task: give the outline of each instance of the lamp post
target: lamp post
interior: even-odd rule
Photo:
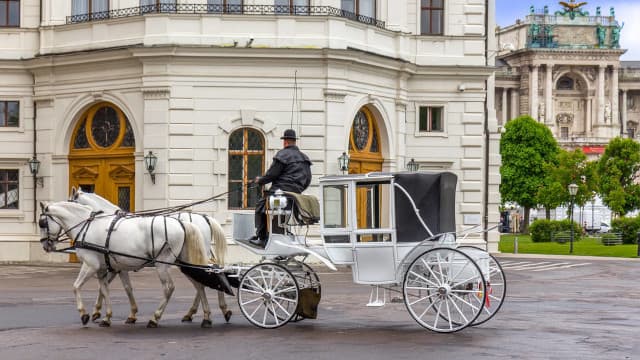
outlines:
[[[41,186],[42,188],[43,186],[43,178],[37,176],[41,162],[38,160],[36,156],[33,156],[28,162],[30,172],[34,179],[34,189],[36,184]]]
[[[350,159],[346,152],[343,152],[341,156],[338,157],[338,160],[339,168],[342,172],[344,175],[349,169],[349,165]]]
[[[415,158],[411,158],[411,160],[407,163],[406,167],[408,171],[413,172],[414,172],[418,171],[419,167],[419,164],[413,159]]]
[[[573,206],[576,193],[577,195],[578,186],[574,183],[572,183],[568,185],[568,189],[570,196],[571,201],[570,202],[570,227],[571,225],[570,232],[570,253],[574,252],[573,251],[574,230],[573,217]]]
[[[144,156],[145,167],[149,173],[152,181],[152,184],[155,184],[155,171],[158,159],[156,155],[150,150],[147,155]]]

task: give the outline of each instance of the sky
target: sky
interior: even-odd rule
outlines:
[[[582,9],[587,10],[590,15],[595,15],[596,7],[600,5],[602,15],[608,16],[610,7],[615,7],[616,18],[620,24],[624,23],[624,28],[622,29],[620,42],[621,47],[628,50],[620,59],[624,61],[640,61],[640,0],[577,0],[576,3],[584,1],[588,3]],[[541,9],[548,4],[550,13],[563,9],[555,0],[496,0],[496,19],[497,25],[504,27],[515,23],[518,18],[523,19],[528,15],[530,6],[533,5],[537,9]]]

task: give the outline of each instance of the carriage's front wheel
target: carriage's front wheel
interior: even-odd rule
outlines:
[[[299,288],[295,278],[289,270],[280,265],[269,263],[262,263],[251,268],[242,276],[237,297],[239,306],[244,316],[253,324],[262,328],[277,328],[287,323],[294,317],[299,299]]]
[[[451,248],[434,248],[423,253],[410,264],[404,277],[403,286],[404,301],[408,311],[418,324],[426,328],[437,332],[446,333],[459,331],[472,324],[482,311],[485,302],[486,294],[485,280],[479,267],[469,256],[458,250]]]

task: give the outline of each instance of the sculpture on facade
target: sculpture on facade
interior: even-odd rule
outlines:
[[[597,7],[596,8],[596,16],[601,16],[601,7],[599,6]]]
[[[620,33],[623,27],[624,27],[624,23],[621,24],[623,25],[613,27],[611,31],[611,48],[620,48]]]
[[[597,38],[598,42],[598,46],[599,48],[603,48],[605,46],[606,30],[603,26],[598,25],[596,29]]]
[[[533,23],[530,27],[529,31],[530,35],[530,46],[533,47],[539,47],[540,45],[540,25]]]
[[[604,113],[605,123],[609,123],[611,120],[612,112],[611,105],[610,101],[607,101],[605,105]]]
[[[538,113],[540,122],[543,123],[545,122],[545,103],[540,101]]]
[[[575,19],[576,15],[584,16],[588,16],[588,12],[579,9],[583,6],[587,4],[587,2],[582,2],[575,4],[575,0],[571,0],[568,2],[561,1],[558,3],[564,7],[563,11],[557,11],[555,15],[569,16],[571,20]]]

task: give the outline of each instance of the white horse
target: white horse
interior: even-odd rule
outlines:
[[[204,245],[208,250],[208,255],[212,262],[220,266],[224,266],[227,245],[223,229],[220,225],[214,218],[204,214],[190,213],[185,212],[172,215],[184,222],[188,222],[194,224],[199,230],[202,236]],[[80,188],[72,187],[72,192],[69,200],[91,207],[95,211],[102,211],[107,214],[114,214],[123,212],[119,207],[97,194],[85,192]],[[131,283],[127,272],[122,271],[118,273],[120,277],[130,302],[130,314],[125,323],[135,323],[136,320],[137,306],[133,295]],[[227,323],[230,319],[233,313],[228,308],[223,291],[218,291],[218,305]],[[196,312],[201,301],[200,297],[196,294],[193,304],[186,314],[182,319],[183,322],[191,322]],[[95,303],[94,310],[92,314],[92,320],[97,320],[100,316],[100,310],[102,306],[103,296],[99,293]],[[109,284],[112,281],[116,274],[111,272],[108,280]]]
[[[116,215],[97,215],[90,207],[67,201],[47,204],[40,203],[42,212],[40,217],[41,241],[44,251],[54,251],[61,235],[65,234],[75,241],[76,253],[82,264],[79,274],[74,284],[77,307],[84,325],[90,320],[85,310],[80,291],[85,282],[95,274],[98,278],[101,292],[106,304],[106,315],[101,322],[100,326],[110,326],[112,313],[107,280],[107,271],[136,271],[149,264],[154,265],[163,286],[163,299],[146,326],[156,327],[175,288],[169,273],[170,266],[178,261],[196,265],[207,265],[206,249],[203,245],[200,234],[196,227],[188,223],[182,223],[177,219],[163,216],[143,217],[120,217]],[[203,285],[190,279],[202,301],[205,313],[202,327],[211,327],[210,313]]]

